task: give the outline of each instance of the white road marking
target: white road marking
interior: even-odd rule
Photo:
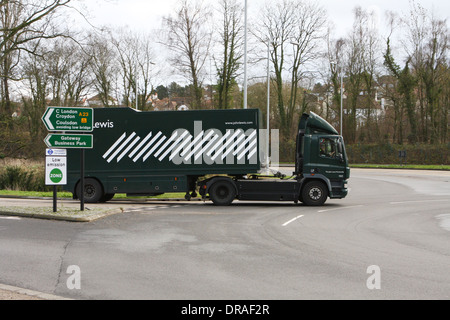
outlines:
[[[450,214],[441,214],[436,216],[437,219],[440,220],[439,224],[441,228],[446,229],[444,230],[450,231]]]
[[[156,206],[147,207],[131,208],[123,212],[140,212],[143,214],[145,214],[149,212],[147,211],[166,209],[184,207],[181,205],[167,205],[169,206],[163,205],[158,205]]]
[[[435,199],[433,200],[416,200],[408,201],[394,202],[390,202],[391,205],[400,204],[416,203],[431,202],[446,202],[450,201],[450,200],[444,199]]]
[[[325,212],[337,210],[347,209],[350,208],[361,207],[364,205],[357,205],[353,206],[349,206],[336,208],[328,209],[327,209],[316,211],[320,213]]]
[[[9,220],[21,220],[21,218],[19,217],[1,216],[0,215],[0,219]]]
[[[305,215],[301,215],[299,216],[298,216],[286,222],[282,225],[283,227],[286,226],[291,223],[304,216]]]

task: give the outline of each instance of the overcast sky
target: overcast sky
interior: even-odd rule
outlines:
[[[174,12],[174,11],[179,0],[83,0],[86,7],[91,16],[90,19],[95,25],[101,25],[128,26],[133,29],[137,29],[150,31],[161,27],[161,18]],[[380,27],[385,25],[384,17],[387,10],[394,11],[401,15],[408,12],[410,0],[315,0],[322,4],[327,10],[329,18],[335,24],[335,37],[345,36],[351,28],[353,20],[353,8],[358,5],[365,9],[375,10],[378,14]],[[415,0],[415,2],[421,4],[425,9],[435,13],[438,18],[445,19],[449,17],[450,13],[450,1],[446,0]],[[249,20],[256,16],[259,6],[266,0],[247,0]],[[205,4],[215,4],[218,0],[204,0]],[[242,0],[243,5],[246,0]]]

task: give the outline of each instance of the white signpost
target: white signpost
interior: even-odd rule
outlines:
[[[48,185],[53,186],[53,212],[57,212],[57,185],[67,185],[67,159],[66,157],[67,153],[66,149],[46,149],[46,154],[45,177],[45,184]]]
[[[51,185],[55,186],[60,185],[67,185],[67,158],[64,156],[46,156],[46,166],[45,185]]]

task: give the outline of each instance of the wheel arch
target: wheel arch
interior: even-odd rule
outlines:
[[[211,187],[214,183],[221,181],[225,181],[230,182],[233,186],[235,190],[236,194],[238,194],[238,189],[235,182],[234,182],[232,178],[223,176],[218,176],[202,181],[199,184],[201,192],[202,190],[202,195],[204,195],[208,194]]]
[[[304,177],[302,181],[301,186],[299,189],[299,197],[302,193],[303,188],[308,182],[313,181],[319,181],[323,182],[326,186],[328,190],[328,197],[330,196],[332,189],[330,180],[325,176],[321,174],[317,174],[311,175],[313,174],[306,174],[308,175],[304,175]]]
[[[92,176],[87,176],[89,177],[85,177],[85,181],[88,179],[92,179],[97,181],[99,184],[102,190],[101,189],[103,196],[105,193],[105,187],[100,179],[96,177]],[[75,184],[72,192],[73,194],[73,199],[79,199],[79,198],[77,194],[77,190],[81,182],[81,178],[77,180]]]

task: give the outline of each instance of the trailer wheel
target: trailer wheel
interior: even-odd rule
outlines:
[[[326,186],[323,182],[317,181],[311,181],[306,183],[302,190],[301,194],[301,198],[303,203],[309,206],[320,206],[324,204],[327,199],[328,195],[328,190]]]
[[[227,181],[219,181],[214,183],[211,187],[209,191],[210,197],[214,204],[220,206],[226,206],[231,204],[236,196],[236,193],[234,185],[231,182]]]
[[[103,190],[101,185],[96,179],[88,178],[86,180],[85,178],[84,191],[84,201],[87,203],[94,203],[98,202],[102,199],[104,195]],[[79,182],[77,186],[76,192],[77,194],[77,198],[80,199],[80,187],[81,189],[80,182]]]
[[[113,193],[107,193],[105,194],[104,194],[102,198],[98,201],[102,202],[106,202],[112,199],[114,199],[112,198],[116,195]]]

